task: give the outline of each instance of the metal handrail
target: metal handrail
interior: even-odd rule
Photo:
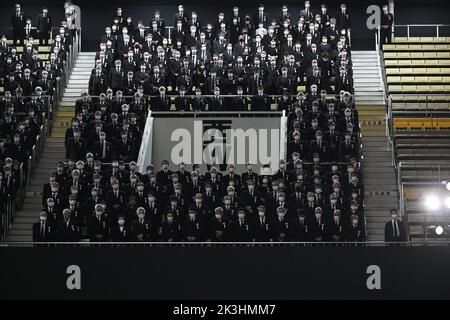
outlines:
[[[407,37],[410,38],[410,28],[413,27],[431,27],[436,28],[436,37],[440,37],[440,35],[439,28],[446,27],[450,27],[450,24],[396,24],[394,25],[393,26],[393,30],[397,28],[398,27],[407,29]]]
[[[185,242],[187,241],[179,242],[58,242],[54,242],[4,242],[0,243],[0,247],[23,247],[40,245],[38,246],[73,246],[77,247],[118,246],[154,246],[159,247],[164,246],[175,247],[179,246],[188,247],[219,247],[238,246],[257,247],[262,246],[275,247],[287,247],[291,246],[310,247],[341,247],[361,246],[373,247],[396,246],[413,247],[417,246],[440,245],[450,246],[450,241],[435,241],[421,242],[417,241],[391,242],[378,241],[332,242],[279,242],[275,241],[271,242]]]

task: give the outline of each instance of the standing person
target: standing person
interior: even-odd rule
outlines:
[[[397,211],[396,209],[391,209],[390,212],[390,219],[385,225],[385,242],[401,242],[406,241],[406,234],[404,225],[402,221],[398,220],[398,216]]]
[[[15,13],[11,15],[11,21],[13,32],[13,44],[15,45],[17,44],[17,40],[19,40],[19,44],[23,44],[23,36],[26,19],[26,15],[22,12],[20,4],[16,3],[15,6]]]
[[[382,13],[381,17],[380,44],[391,43],[392,29],[394,18],[393,14],[389,12],[388,5],[383,5],[382,9],[383,11],[383,15]]]
[[[38,16],[37,23],[37,29],[38,35],[40,42],[41,45],[48,45],[49,43],[50,34],[52,26],[52,17],[48,14],[48,10],[45,6],[44,8],[43,6],[42,11]]]
[[[55,231],[52,223],[48,221],[47,220],[47,212],[45,211],[41,211],[39,215],[39,222],[34,223],[32,231],[33,231],[33,242],[47,242],[54,241],[55,233]]]

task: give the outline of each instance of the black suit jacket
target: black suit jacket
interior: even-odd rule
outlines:
[[[47,242],[54,241],[55,239],[55,230],[54,226],[51,222],[47,221],[45,223],[44,232],[42,235],[41,230],[41,223],[43,222],[38,222],[34,223],[32,228],[33,234],[33,241],[36,242]]]
[[[406,241],[406,236],[405,227],[402,221],[397,220],[398,230],[398,236],[394,235],[394,229],[393,224],[391,219],[390,221],[386,222],[385,227],[385,241],[388,242],[395,242]]]

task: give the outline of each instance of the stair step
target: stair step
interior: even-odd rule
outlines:
[[[31,235],[24,235],[26,236],[20,235],[11,235],[9,234],[6,238],[7,241],[10,242],[31,242],[32,240],[32,239]]]
[[[9,234],[12,235],[31,236],[32,234],[32,230],[30,229],[20,230],[22,229],[11,229],[10,231],[9,229]]]
[[[31,228],[31,224],[37,222],[37,216],[35,217],[17,217],[14,219],[14,223],[21,224],[30,224],[30,226]]]
[[[368,241],[384,241],[384,234],[375,234],[375,235],[370,233],[370,230],[368,230],[368,235],[367,237]]]
[[[16,220],[10,230],[10,231],[15,230],[19,230],[24,231],[32,229],[32,223],[16,223]]]

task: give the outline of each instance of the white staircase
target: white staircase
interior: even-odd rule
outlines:
[[[355,98],[360,105],[370,105],[374,104],[379,105],[384,105],[384,103],[382,75],[379,62],[378,53],[375,51],[352,51],[353,74],[354,82]]]
[[[80,52],[77,57],[68,82],[67,88],[64,90],[60,107],[54,121],[52,132],[50,137],[45,137],[40,159],[31,176],[29,189],[26,193],[22,210],[16,212],[13,223],[5,241],[13,242],[32,241],[32,224],[38,221],[39,213],[42,207],[41,203],[43,186],[48,180],[48,173],[56,170],[57,162],[64,161],[65,157],[64,135],[66,130],[75,114],[74,108],[76,100],[80,97],[81,91],[88,89],[88,84],[91,71],[94,66],[95,53],[87,52]]]
[[[363,159],[362,172],[365,194],[365,214],[369,241],[384,241],[384,223],[389,219],[389,212],[391,208],[398,208],[398,196],[395,170],[392,164],[392,152],[388,146],[387,142],[385,117],[386,111],[384,96],[384,86],[377,51],[352,51],[355,97],[355,101],[359,116],[362,138],[361,137]]]
[[[95,52],[80,52],[74,65],[67,87],[64,91],[62,102],[62,106],[74,106],[74,102],[79,98],[81,93],[83,90],[88,91],[88,85],[91,72],[95,65]]]

